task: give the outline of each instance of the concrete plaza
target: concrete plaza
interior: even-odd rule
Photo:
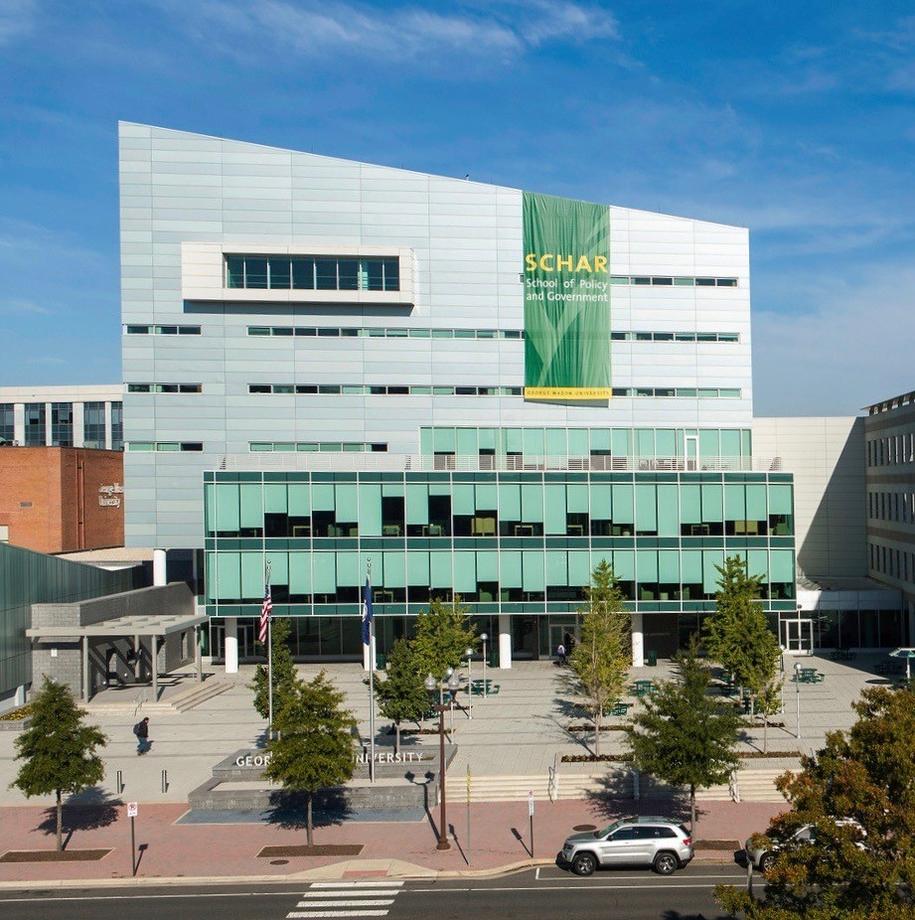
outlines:
[[[167,705],[171,694],[180,692],[180,685],[166,687],[162,705],[139,702],[136,688],[127,700],[103,693],[90,708],[90,721],[99,725],[109,738],[103,753],[107,772],[102,786],[77,798],[81,801],[119,800],[164,803],[186,802],[189,791],[207,780],[215,763],[238,749],[254,747],[263,741],[266,725],[251,706],[250,682],[254,667],[247,666],[231,678],[229,689],[182,713]],[[516,662],[512,670],[487,669],[487,676],[499,690],[487,699],[473,697],[473,713],[455,710],[453,740],[458,749],[451,775],[464,774],[469,766],[474,776],[545,776],[561,754],[585,754],[592,743],[592,732],[569,733],[567,726],[588,721],[563,684],[567,670],[544,661]],[[826,676],[821,683],[800,685],[801,741],[796,738],[796,684],[785,682],[786,713],[774,718],[785,726],[769,729],[769,750],[788,753],[787,760],[753,761],[754,765],[788,768],[797,761],[791,751],[815,749],[830,729],[847,729],[855,719],[851,706],[865,687],[891,683],[874,669],[886,655],[859,655],[853,662],[838,662],[816,657],[801,659],[803,665],[816,668]],[[368,738],[368,692],[362,668],[355,664],[331,664],[325,668],[357,716],[363,737]],[[0,732],[0,805],[26,805],[27,799],[9,785],[16,775],[14,732]],[[131,725],[146,714],[150,716],[151,751],[138,758]],[[645,678],[656,680],[670,675],[669,662],[633,670],[629,681]],[[601,753],[617,753],[623,749],[621,731],[602,732]],[[378,719],[379,744],[394,744],[386,720]],[[405,742],[437,745],[437,736],[404,734]],[[752,731],[740,747],[748,750],[761,744],[761,729]],[[595,770],[595,765],[561,764],[561,771]],[[310,678],[321,669],[316,665],[299,665],[301,676]],[[211,668],[211,680],[228,681],[221,668]],[[481,664],[474,662],[473,678],[482,677]],[[30,800],[28,804],[50,804],[52,798]],[[115,787],[119,769],[124,783],[123,790]],[[625,697],[637,707],[642,704],[629,695]],[[610,724],[624,721],[618,717],[608,717]],[[794,659],[786,659],[789,671]]]

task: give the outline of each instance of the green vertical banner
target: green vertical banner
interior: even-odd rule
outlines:
[[[606,400],[610,398],[610,347],[609,207],[589,203],[523,192],[523,208],[525,311],[525,400]]]

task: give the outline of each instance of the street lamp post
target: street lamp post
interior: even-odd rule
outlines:
[[[798,740],[801,741],[800,704],[800,663],[795,662],[794,667],[796,690],[796,732]]]
[[[469,718],[472,720],[473,715],[472,710],[472,658],[473,651],[471,647],[468,647],[465,651],[465,656],[467,657],[468,669],[468,696]]]
[[[438,686],[440,694],[440,703],[435,707],[439,715],[440,757],[439,788],[440,809],[438,850],[450,850],[450,844],[447,838],[446,796],[446,768],[445,745],[444,714],[445,708],[443,700],[443,692],[446,685],[452,694],[460,687],[460,680],[450,667],[442,680],[436,680],[430,673],[423,683],[431,695]]]
[[[485,632],[480,635],[483,651],[483,690],[484,700],[488,695],[488,691],[486,677],[487,658],[486,649],[486,645],[488,637]]]

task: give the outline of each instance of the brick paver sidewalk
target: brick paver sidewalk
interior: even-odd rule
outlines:
[[[141,805],[136,827],[138,847],[142,847],[138,875],[145,878],[283,876],[340,861],[338,857],[293,858],[281,865],[256,855],[264,845],[305,844],[305,830],[255,823],[211,825],[175,824],[187,807],[175,804]],[[490,869],[529,859],[527,803],[523,802],[473,804],[469,840],[467,833],[467,805],[455,804],[447,810],[454,837],[451,851],[437,852],[435,830],[428,817],[414,822],[375,822],[351,821],[316,829],[317,844],[362,844],[360,859],[395,859],[436,870]],[[65,832],[73,824],[68,849],[113,848],[100,862],[0,863],[0,881],[109,879],[130,876],[130,826],[124,805],[102,810],[86,809],[65,814]],[[631,802],[620,802],[612,807],[592,801],[562,801],[554,803],[537,802],[535,821],[535,857],[553,859],[575,824],[604,825],[620,814],[637,812],[665,814],[665,804],[642,801],[640,810]],[[702,802],[698,839],[740,841],[752,832],[765,830],[769,819],[785,806],[758,803]],[[37,807],[8,807],[0,809],[0,850],[54,849],[53,813]],[[716,854],[722,859],[731,858],[731,850]]]

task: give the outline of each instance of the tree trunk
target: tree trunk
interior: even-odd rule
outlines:
[[[763,725],[764,729],[763,738],[763,752],[767,754],[767,739],[768,717],[768,713],[764,711],[763,716]]]
[[[696,817],[696,788],[694,784],[690,784],[690,833],[695,838],[697,820]]]
[[[394,722],[395,732],[395,754],[399,755],[400,751],[400,734],[401,726],[399,720]]]
[[[61,852],[63,847],[62,842],[62,804],[61,791],[59,788],[56,792],[56,848],[58,852]]]
[[[600,757],[600,745],[601,723],[601,718],[602,714],[600,709],[598,709],[595,714],[594,720],[595,730],[595,735],[594,752],[596,757]]]
[[[313,846],[313,815],[312,808],[313,794],[310,790],[307,794],[307,817],[306,824],[307,846]]]

